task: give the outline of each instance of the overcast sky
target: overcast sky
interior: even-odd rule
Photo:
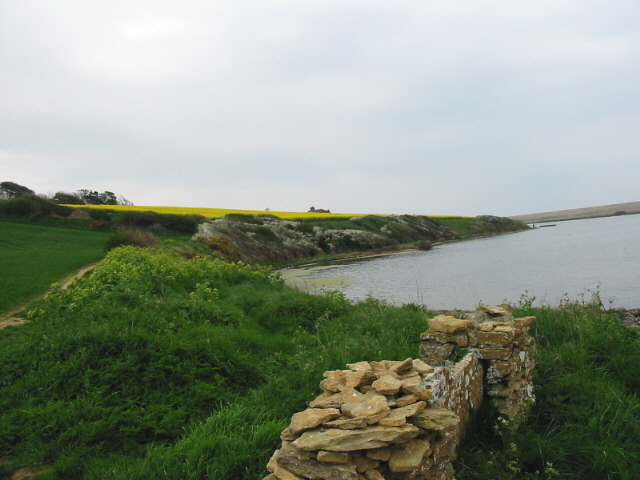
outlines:
[[[512,215],[640,200],[640,2],[634,0],[428,1],[274,1],[0,0],[0,181],[13,181],[41,193],[87,189],[116,192],[138,205],[157,205],[305,211],[311,206],[349,213]]]

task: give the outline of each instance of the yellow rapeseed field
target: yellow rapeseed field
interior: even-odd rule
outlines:
[[[286,212],[255,210],[225,209],[217,208],[181,207],[149,206],[108,205],[107,205],[67,205],[76,208],[88,208],[119,211],[151,211],[164,214],[195,215],[200,215],[209,218],[218,218],[225,215],[235,213],[239,214],[272,215],[284,219],[292,219],[322,217],[324,218],[333,217],[351,217],[361,215],[359,214],[335,213],[301,212]]]
[[[154,206],[107,205],[66,205],[75,208],[88,208],[119,211],[151,211],[164,214],[193,215],[199,215],[209,218],[218,218],[228,214],[237,214],[272,215],[282,219],[326,218],[347,217],[361,216],[367,214],[351,213],[330,213],[308,212],[289,212],[257,210],[226,209],[218,208],[180,207]],[[448,215],[426,215],[432,218],[468,218],[463,217]],[[385,214],[379,214],[385,216]]]

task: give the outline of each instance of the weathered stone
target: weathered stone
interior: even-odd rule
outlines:
[[[480,331],[476,332],[476,340],[478,344],[483,345],[495,345],[504,346],[513,340],[513,336],[507,333],[499,332],[497,327],[494,331],[490,332],[482,332]]]
[[[343,396],[339,393],[332,393],[324,392],[315,399],[308,404],[312,408],[339,408],[344,403]]]
[[[351,387],[343,386],[340,390],[341,399],[343,404],[348,402],[352,402],[363,396],[363,394],[357,390]]]
[[[419,395],[419,400],[423,401],[427,401],[431,399],[433,397],[433,393],[432,392],[429,388],[424,388]]]
[[[356,467],[356,471],[359,473],[363,473],[367,471],[378,467],[380,463],[379,461],[370,458],[366,456],[354,456],[353,461]]]
[[[346,464],[349,460],[349,452],[331,452],[322,450],[317,452],[317,460],[321,462],[336,464]]]
[[[372,383],[373,388],[379,392],[383,394],[390,395],[394,395],[401,389],[402,383],[399,379],[395,378],[390,375],[384,375]]]
[[[434,368],[429,365],[423,361],[419,359],[413,359],[412,362],[412,370],[417,372],[421,375],[424,375],[433,372]]]
[[[491,331],[495,328],[495,324],[491,321],[486,321],[488,322],[483,322],[478,324],[477,326],[477,330],[482,331]]]
[[[420,466],[424,456],[430,453],[430,442],[425,439],[414,439],[404,444],[402,449],[393,449],[388,462],[389,468],[394,472],[408,472]]]
[[[377,378],[370,369],[369,371],[347,371],[345,374],[345,385],[349,387],[357,388],[371,383]]]
[[[277,480],[277,477],[273,474],[272,473],[261,479],[264,480]]]
[[[325,409],[315,408],[309,408],[293,415],[289,428],[291,434],[296,435],[300,434],[303,431],[314,428],[319,425],[338,417],[341,415],[341,410],[334,408]]]
[[[417,402],[419,398],[418,395],[414,394],[408,394],[401,397],[396,400],[395,405],[397,407],[403,407],[413,403]]]
[[[288,471],[303,478],[314,480],[357,480],[357,475],[354,463],[334,464],[330,464],[307,458],[306,456],[297,454],[294,450],[289,450],[281,449],[276,454],[276,461],[278,466],[282,467]],[[280,477],[277,467],[274,472],[277,477]]]
[[[382,448],[370,449],[366,451],[367,457],[374,460],[384,461],[388,461],[392,450],[388,447],[384,447]]]
[[[491,315],[507,315],[511,313],[511,308],[507,308],[504,306],[496,306],[482,305],[481,304],[480,309],[485,311]]]
[[[514,322],[517,326],[521,328],[524,327],[529,327],[536,318],[535,316],[528,316],[526,317],[518,318],[514,320]]]
[[[345,386],[345,371],[338,370],[334,371],[330,371],[324,372],[323,376],[327,378],[320,382],[320,388],[328,392],[336,393],[340,391],[340,386]]]
[[[443,408],[428,408],[410,418],[409,422],[414,425],[424,429],[439,431],[449,427],[456,426],[459,422],[459,417],[453,411]]]
[[[476,350],[481,359],[486,360],[504,360],[508,359],[512,351],[512,347],[507,347],[505,348],[480,348]]]
[[[495,327],[495,331],[498,332],[506,333],[511,334],[515,334],[515,328],[511,326],[502,325]]]
[[[350,417],[345,417],[334,420],[323,424],[324,427],[333,428],[337,428],[341,429],[350,430],[359,428],[363,428],[371,423],[371,417],[360,416],[352,418]]]
[[[375,361],[369,362],[371,367],[373,371],[387,370],[389,369],[388,362],[384,360],[382,361]]]
[[[280,439],[284,441],[292,441],[296,439],[298,435],[292,433],[289,427],[288,427],[280,434]]]
[[[391,362],[389,363],[389,367],[388,369],[395,372],[399,374],[411,368],[412,366],[413,360],[410,358],[408,358],[403,361],[399,362]]]
[[[387,369],[376,369],[372,371],[378,380],[379,379],[386,376],[390,376],[399,380],[400,376],[397,372]]]
[[[347,364],[347,366],[351,371],[358,372],[365,371],[363,372],[370,371],[371,373],[372,369],[370,363],[365,361],[355,363],[351,364]]]
[[[449,462],[453,460],[452,457],[458,437],[451,428],[448,432],[443,432],[443,434],[439,440],[433,443],[432,449],[433,458],[435,463]]]
[[[412,377],[405,378],[401,380],[401,389],[403,393],[410,394],[420,395],[424,389],[422,385],[422,378],[418,376]]]
[[[351,430],[329,429],[317,429],[305,431],[299,438],[292,442],[295,447],[302,450],[315,451],[319,450],[338,451],[352,451],[383,447],[393,443],[401,443],[416,437],[421,430],[413,425],[406,424],[400,427],[387,427],[375,425],[361,429]]]
[[[439,315],[429,320],[429,332],[456,333],[465,330],[473,326],[473,322],[469,320],[461,320],[451,316]]]
[[[343,404],[341,408],[342,413],[351,417],[359,417],[364,416],[373,418],[372,419],[371,423],[375,423],[380,419],[385,417],[391,412],[385,396],[375,391],[371,391]]]
[[[467,331],[456,333],[446,333],[434,331],[427,332],[429,338],[439,343],[447,344],[448,343],[452,343],[456,345],[461,347],[465,347],[469,346],[470,340]]]
[[[426,408],[426,402],[421,401],[404,407],[393,409],[389,415],[383,419],[378,422],[379,425],[388,426],[400,426],[406,423],[406,418],[414,416]]]
[[[513,371],[516,366],[514,360],[510,359],[505,361],[501,361],[491,362],[487,370],[487,383],[494,383],[499,380],[508,375]]]
[[[273,455],[271,459],[267,465],[267,470],[273,474],[279,480],[306,480],[301,477],[288,470],[281,465],[277,461],[277,457],[281,450],[277,450]]]
[[[366,472],[365,473],[365,478],[368,480],[385,480],[384,476],[377,470],[373,469]]]
[[[431,365],[439,365],[445,362],[451,355],[455,347],[455,344],[442,344],[435,341],[430,341],[426,340],[421,343],[420,353],[425,362]]]

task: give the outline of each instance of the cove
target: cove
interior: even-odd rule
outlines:
[[[420,304],[434,310],[470,310],[481,304],[517,303],[535,297],[534,305],[556,305],[565,299],[591,301],[594,294],[598,295],[606,308],[640,308],[640,215],[621,216],[558,222],[552,227],[535,229],[523,232],[439,245],[428,251],[417,251],[393,254],[329,268],[311,269],[295,273],[297,287],[312,292],[327,290],[340,290],[351,300],[361,300],[372,297],[397,305],[408,303]]]

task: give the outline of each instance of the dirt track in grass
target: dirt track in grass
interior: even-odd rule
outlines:
[[[34,298],[30,301],[11,310],[1,315],[0,316],[0,330],[8,327],[21,325],[29,322],[29,320],[20,316],[29,306],[33,302],[43,298],[46,294]],[[75,279],[83,276],[88,272],[92,270],[96,267],[97,263],[95,263],[83,268],[80,270],[68,276],[61,281],[61,289],[66,289]]]

